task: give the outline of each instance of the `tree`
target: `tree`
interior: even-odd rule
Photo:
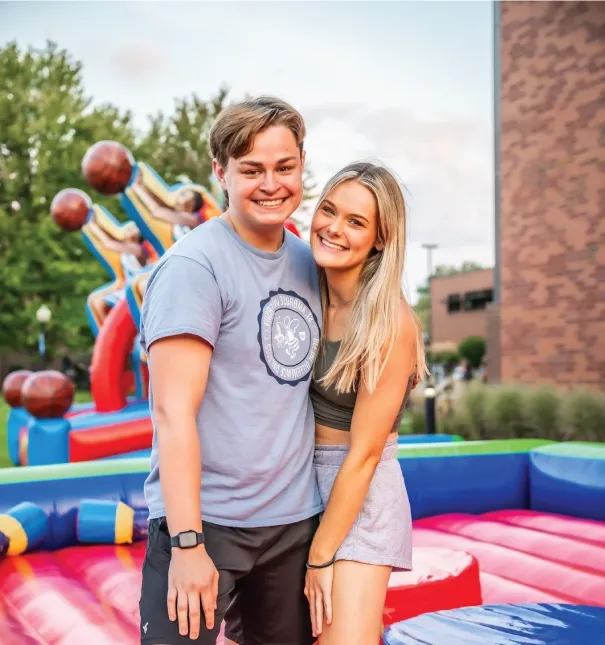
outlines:
[[[484,338],[477,336],[470,336],[460,341],[458,348],[458,352],[460,356],[468,361],[472,368],[476,369],[480,366],[486,351],[486,342]]]
[[[469,261],[465,261],[459,268],[452,265],[438,265],[435,269],[431,277],[443,277],[456,275],[484,269],[485,267],[477,263]]]
[[[99,140],[116,140],[130,149],[136,159],[148,163],[169,185],[185,178],[208,187],[212,164],[208,143],[209,131],[216,116],[227,104],[227,88],[222,88],[206,102],[195,95],[176,100],[173,115],[159,113],[150,117],[147,129],[139,137],[134,129],[132,115],[108,104],[93,106],[83,87],[81,64],[54,43],[48,42],[44,48],[21,51],[14,42],[0,49],[0,127],[2,138],[0,148],[0,353],[12,349],[35,350],[38,331],[34,313],[42,302],[47,303],[54,313],[48,332],[47,347],[51,356],[61,345],[73,350],[91,350],[93,341],[85,313],[85,300],[91,291],[110,279],[86,247],[79,233],[65,233],[54,224],[49,213],[50,203],[57,192],[68,187],[79,188],[121,220],[126,219],[117,199],[96,193],[85,183],[80,170],[81,161],[88,148]],[[309,169],[304,174],[305,198],[312,199],[315,188]]]
[[[72,60],[67,52],[48,42],[45,48],[21,52],[13,42],[0,50],[0,86],[5,89],[0,95],[0,131],[4,134],[0,150],[0,323],[0,350],[35,347],[37,334],[35,312],[42,302],[48,303],[54,313],[49,332],[49,351],[61,343],[78,350],[89,347],[92,341],[85,315],[84,301],[91,290],[109,279],[85,247],[79,233],[67,234],[54,225],[49,214],[50,201],[59,190],[68,187],[80,188],[113,211],[117,211],[115,201],[95,194],[86,186],[80,172],[80,162],[88,147],[99,139],[116,139],[128,146],[135,145],[130,115],[110,106],[92,107],[83,90],[80,64]]]
[[[212,160],[209,149],[208,139],[211,126],[218,113],[226,106],[227,88],[221,88],[216,95],[206,102],[195,95],[177,100],[174,113],[168,116],[161,112],[150,118],[149,128],[137,148],[137,158],[151,165],[169,185],[185,177],[194,182],[207,186],[212,172]]]

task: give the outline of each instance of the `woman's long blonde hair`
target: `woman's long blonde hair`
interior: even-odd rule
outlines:
[[[401,285],[405,258],[406,234],[406,207],[402,189],[392,173],[382,166],[366,162],[358,162],[346,166],[328,181],[317,203],[319,208],[328,194],[339,185],[347,181],[355,181],[369,189],[374,196],[377,209],[377,240],[383,247],[382,251],[372,250],[364,265],[359,278],[358,286],[337,356],[330,368],[321,381],[326,386],[333,385],[338,392],[348,392],[357,388],[360,380],[369,391],[374,391],[399,331],[401,302],[405,302],[416,329],[416,374],[420,380],[428,373],[420,321],[406,299]],[[323,329],[327,329],[329,301],[328,285],[325,270],[319,266],[319,281],[323,315]]]

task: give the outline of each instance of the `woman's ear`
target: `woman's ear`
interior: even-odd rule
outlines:
[[[384,250],[384,246],[381,242],[377,241],[374,247],[375,248],[377,252],[381,252]]]

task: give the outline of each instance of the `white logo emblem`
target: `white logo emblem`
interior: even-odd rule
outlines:
[[[282,384],[294,385],[308,378],[312,370],[320,338],[318,322],[308,303],[294,292],[280,290],[270,293],[269,298],[261,302],[261,310],[259,316],[259,343],[261,347],[261,357],[269,374]]]
[[[148,623],[149,622],[145,623],[145,626],[144,624],[142,628],[145,634],[146,632],[147,634]]]

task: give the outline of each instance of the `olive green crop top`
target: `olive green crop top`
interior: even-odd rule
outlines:
[[[318,352],[312,381],[310,387],[310,396],[315,415],[316,423],[335,429],[350,431],[353,413],[356,400],[357,392],[338,393],[333,385],[327,387],[318,382],[327,372],[335,359],[340,346],[340,341],[333,341],[325,340],[325,346]],[[414,380],[414,374],[409,380],[407,389],[398,414],[395,420],[392,431],[398,431]]]

